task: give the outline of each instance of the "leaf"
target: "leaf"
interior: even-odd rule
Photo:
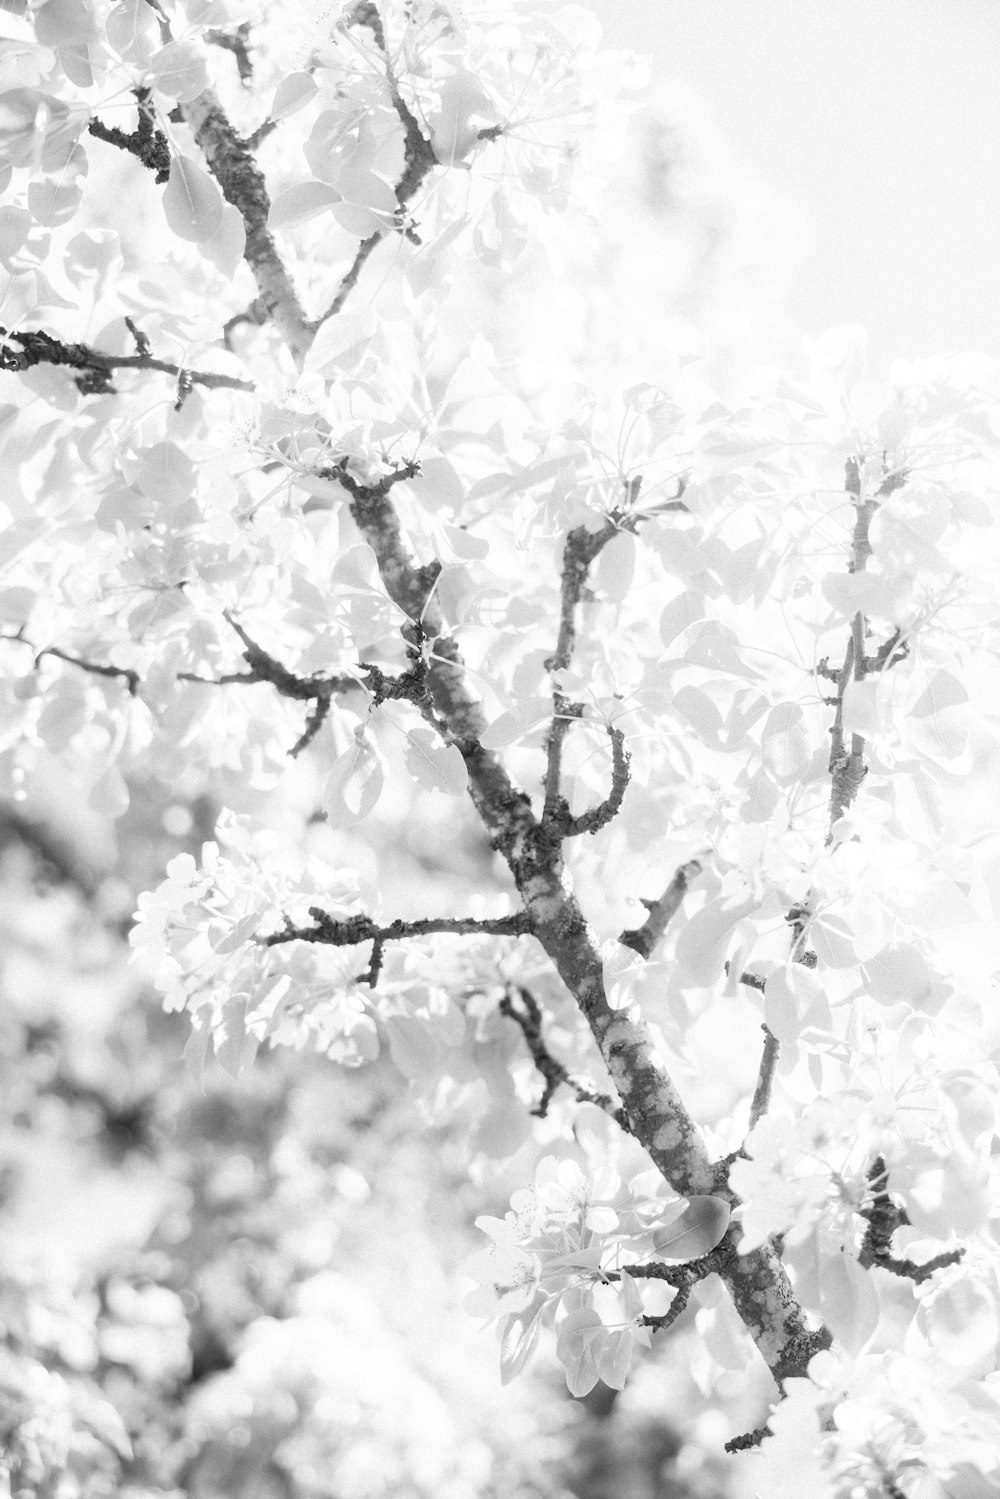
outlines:
[[[922,1307],[922,1320],[925,1334],[938,1356],[950,1369],[975,1369],[987,1359],[992,1364],[1000,1334],[1000,1324],[995,1288],[992,1292],[973,1274],[962,1270],[957,1277],[933,1292]]]
[[[765,1023],[778,1041],[795,1042],[806,1024],[823,1026],[829,1024],[830,1014],[822,982],[814,972],[800,964],[789,964],[775,970],[765,981],[764,1015]]]
[[[154,77],[155,87],[170,98],[182,103],[191,101],[208,88],[209,80],[207,61],[202,46],[192,39],[168,43],[160,49],[152,59],[150,66]]]
[[[596,1360],[597,1349],[605,1336],[605,1328],[595,1309],[586,1307],[569,1312],[558,1328],[556,1352],[560,1361],[564,1366],[567,1386],[571,1394],[578,1397],[589,1393],[599,1378]]]
[[[547,724],[552,711],[551,701],[538,697],[522,701],[516,709],[503,711],[487,728],[480,738],[484,748],[496,750],[514,744],[536,731],[543,724]]]
[[[431,1026],[425,1021],[413,1016],[397,1015],[383,1018],[393,1062],[404,1076],[411,1081],[432,1080],[439,1070],[440,1049]]]
[[[721,975],[727,953],[740,922],[758,907],[756,898],[727,896],[713,899],[688,919],[677,941],[676,959],[682,970],[681,981],[689,985],[707,986],[715,982]]]
[[[858,1354],[874,1332],[879,1323],[879,1298],[871,1273],[863,1268],[847,1251],[821,1254],[819,1269],[820,1310],[824,1321],[835,1337],[851,1353]]]
[[[714,747],[719,744],[724,726],[722,715],[716,705],[705,691],[692,685],[685,685],[674,694],[673,704],[675,709],[695,731],[702,742]]]
[[[636,1345],[636,1340],[631,1328],[607,1329],[603,1340],[595,1340],[594,1352],[599,1377],[612,1389],[620,1390],[624,1388]]]
[[[252,1063],[259,1047],[259,1039],[248,1031],[246,1025],[248,1004],[246,995],[235,995],[223,1003],[221,1018],[212,1031],[215,1053],[223,1069],[237,1081]]]
[[[222,227],[224,199],[216,181],[196,163],[186,156],[178,155],[171,158],[170,177],[163,194],[163,207],[168,226],[180,238],[196,244],[212,240]]]
[[[228,955],[244,944],[260,925],[263,918],[263,912],[254,912],[246,915],[239,920],[234,927],[217,942],[212,944],[212,950],[218,955]]]
[[[39,43],[57,50],[95,41],[98,35],[97,22],[86,0],[44,0],[43,5],[34,14],[35,35]]]
[[[124,0],[118,4],[114,5],[108,14],[105,26],[105,32],[108,43],[123,61],[145,69],[160,46],[159,31],[153,10],[146,0]]]
[[[906,714],[905,730],[908,741],[918,750],[936,763],[945,765],[961,756],[966,747],[969,730],[969,693],[958,677],[944,669],[933,672],[924,690]]]
[[[31,182],[28,187],[28,207],[35,222],[46,227],[54,227],[68,222],[77,212],[82,200],[82,188],[80,179],[61,181],[57,179],[42,179]]]
[[[766,771],[779,786],[786,786],[798,781],[811,758],[811,749],[806,729],[803,710],[798,704],[789,702],[775,706],[769,713],[762,730],[761,741],[761,755]]]
[[[341,202],[341,195],[337,190],[317,180],[311,180],[294,184],[278,195],[271,204],[268,216],[269,228],[282,228],[311,219],[328,210],[336,203]]]
[[[685,1206],[679,1215],[669,1224],[654,1231],[653,1243],[658,1255],[671,1260],[688,1261],[709,1253],[721,1240],[728,1229],[730,1218],[730,1207],[721,1199],[711,1195],[697,1195],[688,1198]]]
[[[331,215],[347,233],[362,239],[385,232],[387,228],[387,219],[365,205],[343,201],[339,201],[330,208]]]
[[[381,794],[384,778],[384,771],[381,758],[374,746],[365,738],[363,729],[358,729],[353,745],[337,758],[329,774],[323,792],[322,803],[329,825],[336,829],[352,827],[364,820],[374,808]]]
[[[211,238],[199,243],[198,250],[225,277],[232,278],[245,253],[246,235],[242,214],[231,204],[226,201],[223,205],[223,215],[219,230]]]
[[[508,1314],[500,1323],[501,1383],[506,1386],[524,1369],[536,1348],[541,1327],[542,1314],[550,1299],[544,1292],[538,1291],[530,1304],[521,1311]]]
[[[904,944],[885,947],[863,963],[861,971],[868,993],[879,1003],[891,1005],[905,1002],[917,1010],[925,1008],[932,993],[932,977],[924,957],[914,945]]]
[[[310,103],[317,93],[317,86],[311,73],[299,71],[291,73],[283,77],[277,86],[270,112],[270,118],[276,121],[287,117]]]
[[[669,646],[685,630],[690,626],[705,619],[705,606],[704,599],[694,591],[686,589],[665,606],[661,614],[659,625],[661,639],[664,645]]]
[[[391,216],[396,214],[398,204],[395,189],[386,181],[374,172],[366,169],[350,168],[338,174],[336,184],[345,202],[363,207],[379,215]],[[375,227],[379,227],[378,219]],[[381,226],[386,227],[383,220]]]
[[[21,248],[31,228],[32,216],[26,208],[10,205],[0,207],[0,260],[5,262]]]
[[[132,472],[132,480],[147,498],[168,506],[178,505],[191,496],[195,486],[195,469],[191,458],[174,442],[161,442],[141,451],[137,456]]]
[[[305,368],[307,372],[322,373],[330,367],[342,364],[348,354],[354,356],[368,344],[375,334],[377,325],[374,309],[370,304],[362,307],[339,313],[327,319],[320,327],[306,357]]]
[[[409,772],[423,789],[461,796],[467,789],[468,777],[464,760],[456,745],[443,743],[433,729],[420,725],[407,733],[406,765]]]
[[[962,1237],[979,1232],[990,1210],[989,1170],[978,1160],[970,1161],[961,1154],[942,1155],[930,1146],[910,1141],[905,1158],[891,1162],[890,1180],[893,1188],[903,1193],[911,1225],[934,1237],[948,1240],[952,1234]]]
[[[68,113],[67,107],[61,100],[31,88],[8,89],[0,95],[0,157],[16,167],[31,166],[35,157],[40,156],[47,132],[52,122],[64,119]]]

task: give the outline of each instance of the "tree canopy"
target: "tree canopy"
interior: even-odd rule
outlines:
[[[2,454],[3,794],[34,806],[61,775],[88,815],[128,821],[144,798],[201,811],[204,837],[149,859],[130,932],[135,969],[169,1012],[186,1012],[188,1068],[253,1080],[261,1049],[319,1053],[327,1066],[404,1078],[428,1132],[445,1124],[464,1139],[468,1168],[508,1187],[480,1224],[467,1311],[496,1325],[503,1382],[525,1370],[539,1342],[554,1349],[572,1395],[622,1386],[678,1327],[693,1327],[703,1411],[746,1410],[746,1428],[727,1433],[734,1493],[979,1497],[995,1492],[1000,1464],[995,1150],[997,838],[987,777],[996,762],[998,372],[972,355],[899,368],[880,408],[860,395],[864,340],[839,329],[812,343],[808,371],[725,370],[658,284],[656,216],[640,192],[629,122],[644,80],[636,60],[604,51],[592,16],[547,0],[356,0],[335,9],[222,0],[46,0],[13,10],[0,58]],[[316,1284],[240,1354],[268,1385],[288,1343],[318,1337],[341,1289]],[[110,1402],[80,1418],[112,1452],[128,1447]],[[18,1456],[11,1486],[31,1492]]]

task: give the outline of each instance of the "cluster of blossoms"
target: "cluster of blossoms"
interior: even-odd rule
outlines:
[[[464,1301],[470,1314],[498,1320],[502,1379],[507,1382],[523,1369],[534,1350],[543,1327],[555,1328],[558,1354],[572,1394],[584,1394],[600,1379],[614,1388],[622,1388],[637,1348],[650,1346],[651,1326],[669,1311],[678,1289],[665,1278],[637,1279],[628,1269],[653,1260],[679,1262],[707,1253],[724,1234],[729,1214],[720,1200],[709,1197],[686,1199],[671,1193],[657,1171],[642,1172],[627,1183],[606,1166],[586,1176],[577,1161],[546,1156],[537,1165],[534,1188],[515,1191],[504,1219],[481,1216],[476,1224],[493,1242],[469,1262],[468,1271],[480,1284]]]
[[[248,1065],[262,1039],[287,1040],[290,1026],[301,1045],[303,1025],[322,1048],[343,1061],[355,1061],[378,1054],[375,1025],[355,991],[357,955],[349,950],[326,955],[323,972],[318,971],[314,951],[303,944],[271,948],[254,936],[282,931],[285,920],[311,924],[306,907],[320,889],[332,915],[345,917],[356,911],[365,892],[355,871],[334,870],[313,857],[301,862],[281,856],[279,835],[269,831],[250,832],[244,820],[223,812],[217,827],[219,842],[205,843],[200,867],[189,853],[176,856],[167,867],[167,877],[155,891],[141,895],[131,942],[168,1009],[191,1009],[203,1056],[211,1039],[221,1062],[236,1074]]]

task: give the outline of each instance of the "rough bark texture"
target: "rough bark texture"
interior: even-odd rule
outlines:
[[[561,852],[566,827],[557,814],[562,731],[554,733],[549,746],[545,810],[538,818],[525,791],[513,782],[499,758],[480,743],[486,723],[479,701],[470,688],[460,652],[433,595],[439,566],[418,564],[407,543],[388,492],[405,471],[367,484],[352,476],[345,463],[326,476],[340,479],[350,497],[352,517],[376,556],[384,588],[411,623],[403,629],[411,645],[429,646],[430,715],[446,738],[460,749],[468,772],[470,796],[495,847],[507,863],[536,936],[585,1017],[622,1100],[633,1132],[670,1185],[683,1194],[711,1192],[735,1202],[707,1154],[703,1137],[654,1049],[646,1027],[611,1009],[605,996],[600,947],[575,898]],[[210,89],[183,109],[223,195],[242,213],[247,239],[245,255],[260,288],[261,301],[299,364],[314,338],[316,324],[309,324],[266,225],[270,204],[264,179],[247,144],[234,130]],[[828,1333],[809,1333],[778,1254],[767,1244],[745,1256],[738,1255],[739,1228],[732,1224],[716,1252],[720,1273],[751,1336],[777,1379],[804,1373],[811,1354],[829,1342]],[[616,514],[598,534],[577,530],[567,538],[556,667],[567,664],[572,654],[576,607],[589,565],[615,532],[634,523]],[[554,723],[560,718],[561,695],[556,688]]]
[[[469,688],[460,653],[433,598],[433,582],[408,551],[393,505],[383,492],[353,502],[352,515],[376,556],[387,594],[413,621],[420,620],[432,654],[428,679],[436,713],[465,758],[472,799],[495,845],[507,863],[538,939],[585,1017],[620,1096],[634,1134],[670,1185],[681,1194],[714,1193],[734,1203],[733,1193],[720,1185],[701,1133],[651,1043],[646,1027],[611,1009],[605,995],[600,947],[578,904],[562,861],[561,844],[534,814],[528,795],[510,779],[498,758],[477,741],[486,725],[480,704]],[[779,1256],[769,1244],[740,1257],[738,1226],[732,1225],[722,1243],[724,1258],[720,1273],[751,1336],[777,1380],[803,1373],[810,1357],[829,1342],[828,1334],[810,1334]]]
[[[212,90],[206,90],[182,109],[211,170],[228,202],[241,213],[246,233],[245,258],[254,275],[264,307],[299,364],[313,341],[315,330],[307,320],[290,277],[280,257],[267,226],[270,203],[265,180],[248,145],[233,128]]]

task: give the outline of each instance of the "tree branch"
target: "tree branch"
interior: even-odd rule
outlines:
[[[876,1156],[867,1174],[872,1197],[858,1211],[868,1224],[858,1258],[864,1268],[875,1266],[919,1284],[931,1278],[937,1270],[960,1262],[965,1254],[964,1247],[946,1251],[922,1263],[892,1255],[891,1240],[897,1228],[907,1225],[909,1220],[904,1208],[893,1201],[888,1189],[888,1171],[883,1157]]]
[[[134,131],[127,133],[116,127],[108,127],[95,117],[89,121],[88,130],[91,135],[133,155],[146,167],[155,173],[155,181],[158,185],[168,182],[170,174],[170,151],[166,135],[155,124],[155,113],[150,103],[151,89],[139,86],[133,90],[138,106],[138,124]]]
[[[382,20],[374,0],[355,0],[344,16],[343,24],[368,27],[382,55],[390,99],[404,130],[404,162],[402,171],[394,189],[398,207],[395,228],[418,244],[420,240],[413,227],[406,222],[406,208],[431,170],[440,164],[430,141],[424,134],[414,114],[402,97],[392,65]],[[390,232],[389,228],[375,231],[361,242],[350,267],[342,279],[330,307],[316,322],[317,326],[340,311],[359,279],[361,271],[374,250]]]
[[[661,897],[653,902],[642,900],[648,911],[646,920],[641,927],[624,931],[619,937],[619,941],[635,950],[644,958],[649,957],[673,916],[679,908],[692,881],[702,870],[703,866],[700,858],[695,857],[677,868]]]
[[[412,557],[384,484],[354,483],[350,514],[375,555],[386,592],[412,622],[420,621],[430,644],[428,682],[436,715],[466,760],[470,795],[495,848],[506,861],[538,939],[586,1019],[616,1087],[633,1132],[665,1179],[683,1196],[715,1190],[715,1173],[702,1134],[658,1057],[645,1024],[611,1008],[605,995],[601,946],[581,911],[562,860],[561,839],[533,815],[529,796],[513,782],[499,758],[479,742],[487,724],[480,703],[470,689],[460,651],[450,635],[433,592],[434,577]],[[770,1242],[740,1256],[738,1224],[731,1224],[723,1241],[728,1251],[722,1275],[739,1313],[777,1380],[803,1373],[809,1356],[830,1341],[828,1332],[810,1333],[778,1254]],[[404,627],[404,636],[412,639],[412,624]],[[718,1195],[736,1201],[725,1189]]]
[[[309,927],[297,927],[286,917],[284,930],[255,939],[263,946],[271,947],[298,941],[340,947],[355,946],[371,940],[373,947],[370,969],[357,977],[374,989],[381,971],[385,943],[433,934],[522,936],[530,934],[532,926],[529,914],[523,911],[496,918],[424,918],[408,921],[398,919],[382,927],[366,915],[360,914],[337,920],[320,907],[310,906],[307,911],[315,923]]]
[[[313,341],[316,327],[307,320],[296,291],[267,226],[270,202],[265,180],[248,145],[234,129],[211,88],[180,108],[227,200],[241,213],[246,234],[245,258],[255,277],[263,304],[299,366]]]
[[[88,673],[111,679],[119,679],[125,681],[130,696],[137,696],[141,683],[141,679],[135,670],[128,668],[117,668],[110,665],[94,662],[73,655],[57,646],[47,646],[36,650],[25,636],[21,628],[16,633],[0,635],[0,639],[25,645],[33,653],[36,666],[44,656],[49,655]]]
[[[563,547],[560,590],[560,619],[555,651],[545,664],[552,677],[570,667],[576,639],[576,610],[583,592],[591,566],[605,545],[624,528],[634,529],[634,522],[627,527],[623,512],[615,511],[598,531],[590,531],[580,525],[567,534]],[[560,789],[562,748],[572,720],[580,715],[581,709],[568,698],[554,679],[552,694],[552,716],[546,743],[547,763],[545,777],[543,818],[557,827],[566,815]],[[640,479],[629,483],[628,496],[630,500],[637,496]]]
[[[760,1027],[764,1033],[764,1040],[757,1081],[751,1103],[748,1128],[752,1130],[769,1108],[775,1070],[780,1053],[780,1043],[765,1023]]]
[[[254,383],[221,373],[194,371],[151,355],[148,340],[136,329],[130,318],[126,320],[139,348],[135,355],[112,355],[93,349],[82,343],[68,344],[41,330],[19,332],[0,327],[0,338],[12,340],[22,346],[16,351],[7,343],[0,344],[0,369],[17,372],[42,363],[66,366],[82,371],[74,381],[83,394],[115,394],[111,376],[115,369],[151,370],[174,375],[179,381],[178,407],[182,402],[181,381],[188,388],[196,384],[209,389],[254,390]]]
[[[610,1115],[624,1131],[631,1133],[631,1127],[623,1108],[605,1094],[596,1092],[573,1077],[562,1063],[552,1056],[542,1036],[542,1020],[540,1008],[529,990],[518,985],[518,993],[524,1008],[518,1011],[509,989],[500,1001],[499,1008],[504,1015],[515,1021],[521,1030],[536,1067],[544,1080],[544,1090],[540,1101],[531,1111],[533,1116],[543,1118],[547,1116],[548,1106],[557,1088],[563,1083],[572,1089],[578,1101],[594,1104]]]

